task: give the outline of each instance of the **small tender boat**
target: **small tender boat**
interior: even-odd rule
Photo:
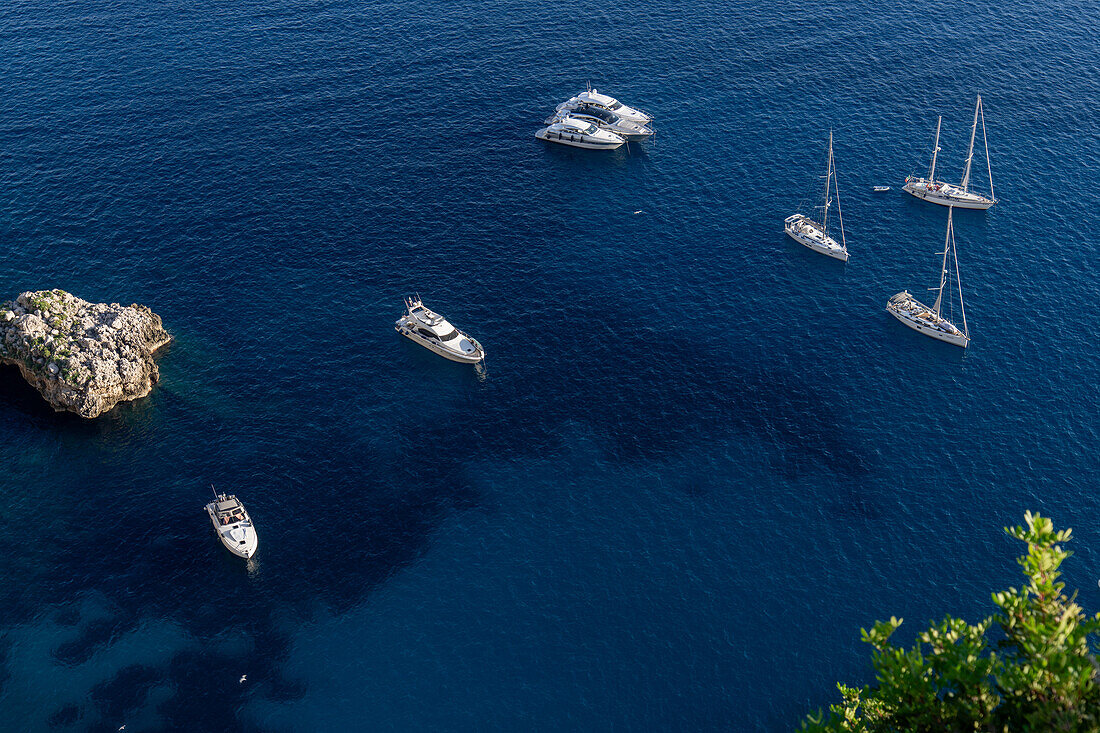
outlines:
[[[937,298],[931,308],[918,301],[907,291],[903,291],[890,298],[887,305],[888,312],[908,327],[933,338],[958,346],[967,347],[970,340],[962,297],[961,283],[953,234],[953,206],[949,211],[945,247],[941,269],[941,276],[939,286],[931,289],[937,291]],[[948,272],[953,263],[963,327],[959,329],[948,319],[942,315],[943,297],[946,290],[950,298],[949,277]]]
[[[891,190],[891,186],[884,186],[876,185],[871,189],[875,192],[886,192]]]
[[[820,223],[803,214],[797,213],[788,217],[784,221],[786,233],[797,242],[817,252],[842,261],[847,262],[849,257],[845,241],[842,214],[840,210],[839,191],[837,187],[833,155],[832,136],[830,131],[826,183],[822,208],[823,215]],[[829,233],[829,210],[833,202],[832,195],[836,191],[837,209],[841,241],[835,240]]]
[[[652,116],[642,111],[624,104],[612,97],[600,93],[594,89],[588,89],[557,106],[557,111],[569,111],[584,105],[592,105],[606,109],[626,120],[646,125],[654,120]]]
[[[450,360],[462,363],[479,363],[485,358],[485,351],[477,340],[458,330],[440,315],[424,306],[419,296],[405,299],[406,313],[396,321],[395,329],[403,335],[430,350]]]
[[[592,105],[582,105],[573,110],[557,112],[545,121],[547,125],[562,121],[565,117],[569,117],[594,124],[601,129],[615,133],[629,142],[634,141],[642,141],[654,135],[654,130],[646,125],[624,119],[606,109]]]
[[[609,130],[601,129],[592,122],[567,116],[539,130],[534,134],[540,139],[586,149],[614,149],[620,147],[625,141],[623,137]]]
[[[938,118],[930,169],[927,177],[908,176],[905,180],[903,190],[920,199],[940,205],[959,208],[985,210],[997,203],[994,196],[981,96],[978,95],[968,153],[963,177],[960,184],[956,185],[936,180],[935,175],[937,156],[940,149],[938,144],[942,117]],[[988,197],[968,189],[977,127],[979,119],[981,120],[989,180],[990,193]]]
[[[247,559],[255,554],[258,544],[258,538],[249,515],[240,501],[236,496],[215,492],[215,501],[206,505],[207,512],[222,544],[235,555]]]

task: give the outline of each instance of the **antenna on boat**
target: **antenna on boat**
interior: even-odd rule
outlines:
[[[214,494],[216,501],[220,498],[217,493],[217,492],[213,484],[211,484],[210,487],[212,491]]]

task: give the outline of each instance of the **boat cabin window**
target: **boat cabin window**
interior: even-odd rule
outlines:
[[[421,328],[417,328],[417,332],[422,336],[430,338],[437,338],[436,334],[429,330]]]
[[[597,129],[596,125],[592,124],[588,128],[584,130],[585,133],[590,135],[596,133]]]
[[[437,337],[442,341],[449,341],[459,335],[457,330],[453,329],[448,333]]]
[[[583,106],[578,111],[579,113],[591,116],[609,123],[613,123],[618,121],[618,117],[609,111],[593,106]]]
[[[608,109],[613,111],[618,109],[622,107],[621,103],[617,101],[614,101],[607,105],[606,105]]]

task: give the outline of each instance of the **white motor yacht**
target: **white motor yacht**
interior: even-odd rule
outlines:
[[[969,343],[970,339],[962,296],[961,281],[959,274],[957,255],[953,233],[953,206],[949,212],[939,286],[931,289],[937,291],[937,297],[933,305],[929,307],[918,301],[907,291],[903,291],[890,298],[887,305],[887,311],[905,325],[921,333],[942,341],[965,348]],[[943,317],[944,298],[945,292],[950,298],[949,271],[953,266],[959,301],[959,307],[963,328],[959,329],[947,318]]]
[[[592,122],[573,118],[567,116],[558,121],[538,130],[535,134],[538,138],[571,146],[589,149],[614,149],[620,147],[625,142],[624,138],[617,134],[600,128]]]
[[[545,121],[547,125],[562,121],[566,117],[588,122],[594,124],[601,129],[615,133],[629,142],[636,141],[641,141],[653,136],[655,132],[652,128],[641,123],[626,120],[604,108],[588,105],[582,105],[574,110],[557,112]]]
[[[823,214],[820,223],[805,215],[797,213],[786,218],[784,222],[786,232],[792,239],[814,251],[844,262],[848,261],[849,255],[847,251],[833,156],[833,139],[830,131],[828,150],[828,159],[825,191],[821,209]],[[832,205],[834,191],[836,196],[837,210],[837,217],[841,239],[839,242],[830,235],[829,222],[829,210]]]
[[[584,105],[592,105],[606,109],[626,120],[646,125],[653,121],[653,117],[642,111],[624,104],[612,97],[600,93],[594,89],[589,89],[558,105],[557,111],[568,111]]]
[[[240,501],[236,496],[215,492],[215,501],[206,505],[207,512],[222,544],[233,554],[246,559],[251,558],[257,550],[258,538],[249,515]]]
[[[997,202],[994,196],[981,96],[978,95],[968,153],[963,177],[959,185],[936,180],[935,175],[942,117],[938,118],[937,127],[930,168],[927,177],[908,176],[905,180],[903,190],[920,199],[940,205],[966,209],[987,210]],[[990,193],[988,197],[969,189],[971,170],[976,132],[979,119],[981,120],[989,180]]]
[[[395,328],[398,332],[434,352],[452,361],[464,363],[479,363],[485,358],[485,351],[477,340],[458,330],[440,315],[425,307],[419,296],[405,299],[406,313],[397,320]]]

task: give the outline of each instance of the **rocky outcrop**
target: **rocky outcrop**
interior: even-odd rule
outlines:
[[[161,318],[142,305],[92,304],[61,290],[23,292],[16,300],[0,304],[0,363],[17,364],[25,378],[58,411],[71,411],[87,418],[95,418],[121,402],[146,396],[160,377],[152,357],[153,353],[172,339],[163,328]]]

